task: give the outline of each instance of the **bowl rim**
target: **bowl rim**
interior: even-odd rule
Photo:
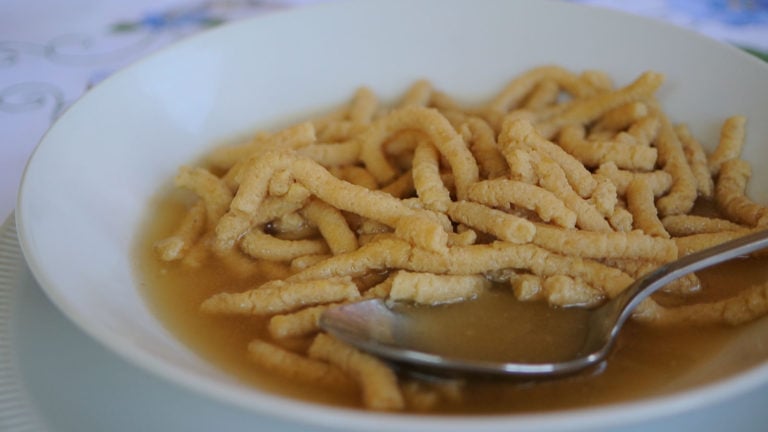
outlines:
[[[658,396],[652,396],[611,404],[544,412],[482,415],[445,415],[381,413],[304,401],[242,385],[221,386],[211,379],[184,371],[165,361],[114,338],[109,330],[95,325],[74,310],[67,299],[54,288],[55,284],[38,260],[26,234],[29,230],[24,217],[26,197],[23,193],[30,168],[40,150],[49,139],[51,132],[95,92],[100,92],[118,77],[130,74],[144,65],[177,49],[237,28],[252,26],[254,22],[301,14],[309,14],[315,11],[347,8],[358,3],[352,0],[339,0],[327,3],[321,2],[269,12],[202,31],[162,47],[122,68],[81,95],[64,110],[38,141],[24,168],[13,215],[17,227],[19,244],[30,271],[45,294],[58,309],[84,333],[123,359],[164,380],[195,392],[200,395],[223,401],[257,414],[310,426],[353,428],[357,430],[422,430],[425,426],[450,431],[471,429],[480,431],[513,428],[520,430],[565,430],[579,428],[622,426],[646,420],[662,418],[710,406],[749,392],[768,383],[768,361],[712,382]],[[666,22],[617,10],[579,3],[566,3],[553,0],[516,0],[528,4],[542,3],[565,9],[571,8],[590,9],[592,13],[645,22],[649,27],[658,26],[742,56],[744,61],[753,62],[768,70],[768,64],[736,47]],[[297,410],[307,415],[292,415]],[[409,0],[398,0],[405,5]]]

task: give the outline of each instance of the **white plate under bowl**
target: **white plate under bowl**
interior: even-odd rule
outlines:
[[[612,406],[539,415],[516,415],[481,417],[438,417],[376,414],[311,404],[279,397],[244,385],[198,358],[172,337],[149,311],[139,292],[131,252],[151,198],[168,185],[178,166],[194,160],[217,143],[263,128],[275,128],[346,100],[358,85],[368,85],[388,100],[400,94],[413,80],[425,77],[463,102],[481,101],[500,89],[510,77],[533,66],[554,63],[576,70],[595,68],[609,72],[618,83],[626,83],[646,69],[658,70],[668,77],[659,97],[674,120],[688,122],[696,135],[711,146],[723,118],[738,113],[750,116],[746,157],[758,166],[768,161],[768,148],[762,144],[768,129],[768,67],[738,50],[664,24],[608,11],[549,1],[447,0],[415,1],[343,2],[280,13],[220,28],[187,40],[122,71],[90,91],[58,120],[33,154],[23,179],[17,211],[20,241],[31,270],[52,301],[85,332],[134,363],[175,382],[257,412],[340,429],[359,430],[475,429],[571,430],[618,425],[691,409],[747,391],[768,382],[768,365],[756,366],[725,381],[665,397]],[[756,170],[749,193],[763,203],[768,197],[768,171]],[[728,348],[732,352],[755,356],[743,340]],[[768,321],[762,319],[750,332],[765,339]]]

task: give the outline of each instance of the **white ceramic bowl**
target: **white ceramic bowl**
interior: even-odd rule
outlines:
[[[663,72],[668,77],[660,95],[672,118],[686,121],[705,143],[715,142],[721,120],[738,112],[749,116],[746,156],[758,166],[768,162],[768,66],[735,49],[663,24],[608,11],[545,1],[431,1],[350,2],[308,7],[234,24],[189,39],[118,73],[89,92],[60,118],[43,139],[27,167],[18,203],[17,220],[23,250],[34,275],[55,304],[84,331],[129,360],[165,378],[264,415],[276,415],[311,424],[351,430],[418,430],[502,429],[531,430],[590,429],[630,423],[701,407],[768,384],[768,366],[749,367],[727,380],[660,398],[606,407],[540,415],[441,418],[375,414],[316,405],[278,397],[241,384],[195,356],[168,333],[148,309],[138,291],[131,254],[141,219],[147,214],[150,198],[168,184],[180,164],[191,162],[217,143],[262,128],[274,128],[345,100],[358,85],[368,85],[386,97],[395,98],[415,79],[426,77],[464,102],[485,100],[515,74],[537,65],[555,63],[577,70],[596,68],[606,70],[620,83],[626,83],[646,68]],[[758,364],[768,357],[768,352],[755,352],[751,340],[768,336],[768,322],[761,320],[723,353],[725,363],[751,355]],[[762,202],[768,201],[768,171],[757,169],[749,193]]]

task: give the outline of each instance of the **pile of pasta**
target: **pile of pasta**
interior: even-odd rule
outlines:
[[[261,274],[266,282],[246,291],[217,293],[200,305],[204,313],[267,316],[270,339],[252,341],[247,352],[258,365],[294,379],[361,393],[364,407],[377,410],[399,410],[407,406],[428,407],[441,398],[457,397],[456,389],[402,380],[387,364],[319,331],[318,317],[332,305],[374,297],[432,305],[473,299],[485,290],[509,287],[521,301],[545,301],[556,307],[591,307],[621,292],[638,277],[681,256],[745,234],[768,224],[768,207],[753,202],[744,194],[751,168],[740,156],[745,137],[745,118],[737,116],[725,119],[717,147],[708,155],[684,124],[672,124],[654,95],[664,80],[660,73],[645,72],[624,87],[616,87],[606,73],[590,70],[578,73],[556,66],[541,66],[513,78],[487,105],[464,108],[426,81],[415,82],[396,105],[383,108],[371,90],[361,87],[346,105],[326,115],[271,133],[260,133],[245,144],[218,148],[208,156],[203,167],[182,167],[175,180],[178,187],[189,189],[199,197],[171,236],[155,244],[161,259],[195,267],[210,259],[244,277]],[[743,323],[768,312],[768,286],[754,286],[718,302],[669,307],[648,298],[633,318],[654,323]],[[672,295],[684,296],[701,289],[695,275],[664,288]],[[690,214],[698,198],[715,202],[719,217]]]

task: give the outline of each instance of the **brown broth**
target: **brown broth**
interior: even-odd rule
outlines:
[[[464,388],[462,403],[443,403],[437,411],[449,414],[537,412],[584,407],[627,401],[663,394],[711,381],[736,371],[727,368],[692,381],[681,378],[719,353],[743,329],[717,326],[652,328],[630,322],[625,326],[618,344],[604,369],[561,379],[529,382],[493,378],[470,380]],[[215,292],[246,290],[262,282],[259,278],[239,279],[213,264],[194,269],[158,260],[152,249],[153,242],[168,235],[186,207],[182,200],[174,195],[158,201],[138,245],[138,270],[147,302],[166,327],[184,343],[208,361],[248,383],[276,394],[340,406],[359,407],[359,401],[349,396],[302,385],[262,371],[247,359],[246,346],[253,338],[267,338],[266,319],[251,317],[226,317],[205,315],[198,310],[201,302]],[[566,326],[565,315],[554,309],[539,305],[517,303],[508,290],[496,289],[492,295],[460,305],[462,316],[498,317],[499,332],[516,325],[524,325],[534,329],[552,325]],[[734,290],[768,279],[768,258],[735,261],[699,274],[706,289],[692,301],[712,300],[732,295]],[[502,305],[514,308],[527,307],[542,313],[527,314],[526,323],[518,324],[500,309]],[[477,334],[479,342],[492,343],[497,334]],[[442,316],[445,323],[450,322],[450,316]]]

